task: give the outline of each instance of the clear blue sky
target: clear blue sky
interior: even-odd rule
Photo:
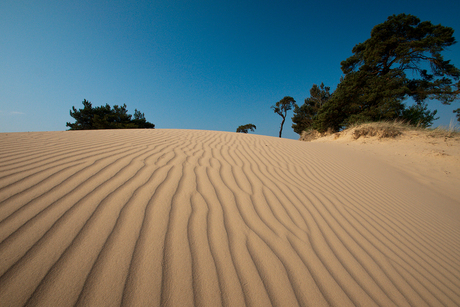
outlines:
[[[340,62],[350,56],[353,46],[369,38],[371,29],[392,14],[406,13],[434,23],[454,28],[456,38],[460,41],[460,1],[445,0],[433,1],[400,0],[396,1],[301,1],[201,0],[179,1],[168,0],[142,1],[60,0],[52,1],[1,0],[0,5],[0,132],[41,131],[66,130],[65,122],[73,120],[68,113],[72,106],[81,107],[83,98],[89,100],[96,106],[108,104],[113,105],[126,103],[130,114],[136,109],[144,112],[147,120],[154,123],[157,128],[170,128],[233,131],[241,124],[254,123],[257,127],[256,134],[277,136],[282,118],[269,108],[285,96],[292,96],[300,105],[308,95],[311,85],[323,82],[334,91],[341,77]],[[446,125],[454,118],[453,109],[460,106],[458,101],[448,108],[435,101],[429,105],[439,110],[440,119],[435,123]],[[460,44],[455,44],[444,56],[460,68]],[[296,139],[290,119],[285,122],[283,137]]]

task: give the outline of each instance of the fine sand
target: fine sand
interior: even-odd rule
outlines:
[[[348,145],[344,142],[305,142],[254,135],[209,131],[155,129],[137,130],[74,131],[0,134],[0,306],[367,306],[460,306],[460,203],[458,174],[448,174],[444,171],[456,172],[458,165],[437,167],[435,163],[412,159],[394,143]]]

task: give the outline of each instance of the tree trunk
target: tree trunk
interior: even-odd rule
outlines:
[[[285,120],[285,116],[281,117],[283,118],[280,129],[279,136],[281,138],[283,127]]]

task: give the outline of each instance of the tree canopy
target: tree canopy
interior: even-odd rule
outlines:
[[[460,70],[442,57],[441,52],[446,48],[456,43],[452,28],[439,25],[434,25],[428,21],[421,22],[416,16],[400,14],[388,17],[387,21],[374,27],[368,40],[355,46],[352,51],[353,55],[341,63],[344,75],[336,90],[328,101],[323,105],[314,118],[312,126],[319,131],[331,129],[336,131],[351,124],[367,121],[374,121],[396,119],[411,120],[411,124],[431,125],[436,113],[427,110],[425,101],[435,99],[445,104],[449,104],[460,97]],[[403,101],[410,97],[416,102],[415,106],[407,108]]]
[[[253,132],[256,128],[256,126],[250,123],[251,124],[241,125],[237,128],[236,132],[241,133],[248,133],[249,130]]]
[[[295,105],[294,110],[294,115],[292,118],[292,127],[296,133],[301,134],[305,130],[311,127],[314,119],[316,115],[322,107],[329,99],[331,95],[329,91],[330,91],[330,87],[326,87],[322,82],[320,86],[317,86],[315,83],[310,90],[310,97],[306,99],[302,106]]]
[[[84,108],[77,110],[74,106],[70,112],[70,116],[75,119],[75,123],[66,122],[66,126],[70,128],[69,130],[79,130],[102,129],[119,129],[142,128],[154,128],[155,125],[146,121],[144,114],[136,109],[134,114],[134,118],[132,119],[132,115],[128,114],[126,103],[122,106],[114,105],[113,110],[107,103],[105,106],[93,107],[91,103],[85,99],[82,102]]]
[[[289,96],[285,96],[282,100],[278,101],[275,105],[271,107],[274,111],[274,112],[282,117],[282,120],[280,128],[279,136],[281,139],[283,127],[286,118],[287,112],[296,106],[296,102],[293,98]]]

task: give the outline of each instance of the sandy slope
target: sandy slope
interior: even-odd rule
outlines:
[[[269,137],[222,132],[156,129],[150,130],[91,131],[0,134],[0,301],[2,306],[170,306],[394,306],[460,306],[460,204],[456,199],[419,181],[416,173],[407,172],[371,155],[329,143],[310,143]]]
[[[394,138],[362,137],[355,139],[352,136],[353,128],[349,131],[342,132],[339,136],[333,135],[317,139],[313,142],[327,143],[334,144],[340,147],[344,144],[349,149],[370,155],[410,174],[413,179],[433,188],[446,197],[450,197],[460,203],[460,136],[450,137],[433,137],[426,131],[421,131],[413,130],[403,131],[401,135]]]

